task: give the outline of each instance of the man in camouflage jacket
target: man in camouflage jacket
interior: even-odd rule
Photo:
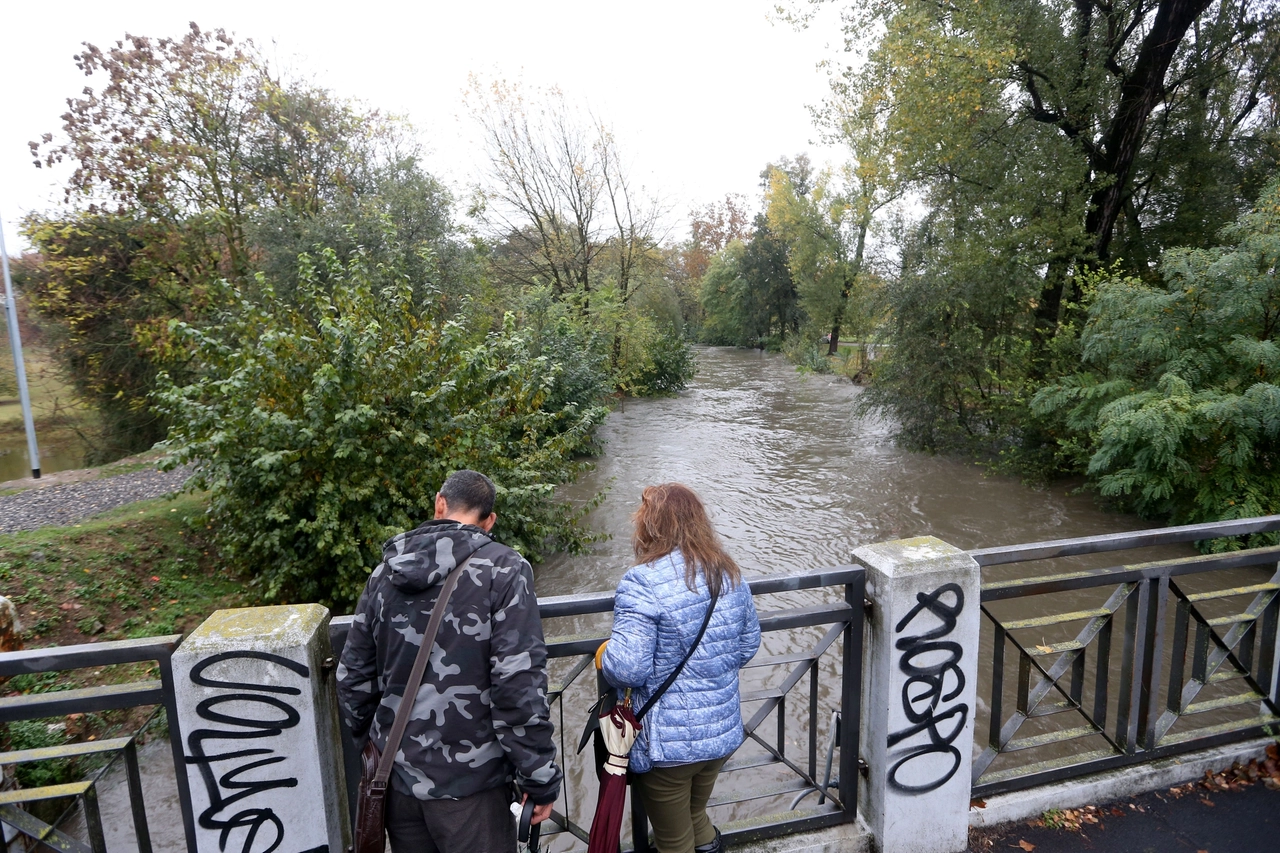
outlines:
[[[393,851],[514,851],[515,825],[509,808],[508,782],[513,778],[535,805],[534,822],[548,817],[563,777],[557,765],[547,698],[546,652],[529,563],[509,547],[490,548],[466,568],[450,599],[396,759],[388,795],[387,826]],[[386,542],[383,562],[373,571],[362,594],[337,671],[340,707],[358,741],[365,733],[383,748],[433,607],[446,575],[492,539],[494,486],[486,477],[471,470],[452,474],[436,497],[436,519]]]

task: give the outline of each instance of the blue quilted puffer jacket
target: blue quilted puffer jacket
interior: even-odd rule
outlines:
[[[642,721],[642,730],[629,756],[632,772],[647,772],[651,767],[716,759],[730,755],[744,738],[739,698],[739,669],[753,657],[760,645],[760,628],[750,589],[745,581],[722,590],[706,634],[680,675]],[[603,676],[616,688],[632,687],[633,708],[637,711],[672,672],[690,648],[705,617],[711,597],[699,572],[696,592],[687,588],[684,559],[678,550],[651,563],[630,568],[616,591],[613,631],[602,659]]]

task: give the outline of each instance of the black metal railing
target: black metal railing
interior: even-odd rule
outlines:
[[[0,655],[0,678],[152,662],[158,671],[159,679],[0,697],[0,723],[37,720],[157,705],[165,709],[188,850],[195,851],[195,832],[174,697],[171,657],[182,635],[17,651]],[[98,804],[98,784],[110,762],[82,781],[0,792],[0,820],[48,848],[74,853],[105,853],[105,839]],[[36,749],[18,750],[0,753],[0,765],[94,757],[122,758],[139,853],[152,853],[133,732],[121,737]],[[88,843],[62,833],[54,819],[50,824],[21,808],[23,804],[72,798],[83,812]]]
[[[1271,547],[984,582],[981,588],[984,648],[989,642],[991,666],[986,716],[986,746],[973,763],[974,796],[985,796],[1255,737],[1280,723],[1280,691],[1277,684],[1277,623],[1280,616],[1280,548]],[[1280,530],[1280,516],[969,551],[982,567],[1166,545]],[[1016,682],[1006,676],[1016,666]]]
[[[807,831],[856,820],[865,570],[860,567],[839,567],[807,574],[749,579],[765,635],[788,631],[786,654],[770,655],[762,651],[749,667],[757,677],[744,678],[743,700],[746,743],[725,765],[711,807],[729,808],[749,817],[720,823],[726,842],[739,843]],[[549,693],[562,761],[576,763],[568,775],[578,780],[578,794],[566,790],[542,833],[548,846],[556,836],[570,836],[585,845],[595,802],[595,772],[585,767],[586,755],[576,756],[577,739],[597,691],[593,655],[609,633],[605,616],[613,610],[612,592],[546,598],[540,601],[540,614],[553,631],[559,622],[576,623],[586,629],[570,635],[548,635],[547,644],[552,671]],[[632,804],[632,847],[638,853],[649,850],[647,823],[635,797]],[[814,590],[812,602],[766,610],[768,596]],[[331,639],[337,655],[345,643],[351,617],[337,617],[331,624]],[[347,737],[348,786],[354,791],[356,749]],[[793,756],[788,749],[799,725],[803,756]],[[787,701],[796,691],[805,693],[801,709]],[[823,706],[822,696],[836,697],[835,708]],[[827,744],[824,757],[820,729],[825,723]],[[811,807],[801,809],[808,795],[817,794]],[[773,784],[759,784],[771,775],[778,777]]]

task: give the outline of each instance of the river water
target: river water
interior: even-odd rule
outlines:
[[[565,492],[578,501],[607,489],[605,500],[589,517],[593,528],[613,536],[585,556],[555,557],[536,569],[540,596],[613,588],[630,563],[630,517],[646,484],[681,481],[701,494],[728,549],[747,574],[782,574],[847,563],[853,548],[873,542],[928,534],[965,549],[1144,528],[1140,519],[1101,511],[1092,497],[1060,485],[1036,489],[967,461],[904,451],[893,444],[890,423],[854,412],[861,388],[835,376],[801,375],[782,357],[754,350],[699,348],[697,377],[688,389],[675,398],[630,401],[609,416],[601,431],[606,450],[593,469]]]
[[[853,548],[877,541],[929,534],[964,549],[1121,531],[1149,526],[1135,518],[1101,511],[1092,498],[1061,485],[1036,489],[968,462],[908,452],[893,445],[890,423],[854,412],[861,389],[845,380],[823,375],[799,375],[783,357],[750,350],[699,348],[697,377],[685,392],[668,399],[630,400],[611,414],[601,430],[604,451],[591,470],[561,494],[580,503],[603,491],[606,497],[587,519],[594,530],[609,536],[584,555],[554,557],[534,569],[539,597],[613,589],[631,563],[629,518],[645,485],[669,481],[684,482],[703,496],[716,527],[747,576],[787,574],[847,563]],[[180,820],[158,813],[152,823],[157,851],[181,847]],[[584,785],[581,765],[570,757],[569,776],[579,810],[594,801],[594,783]],[[804,638],[781,632],[766,636],[763,654],[782,654]],[[548,628],[548,635],[601,629],[608,621],[572,623]],[[152,772],[173,772],[163,750],[154,750]],[[789,725],[802,723],[805,702],[788,705]],[[836,700],[824,682],[820,703],[826,714]],[[1190,553],[1186,547],[1146,552],[1145,557]],[[1084,560],[1089,565],[1115,564],[1117,554]],[[119,834],[111,853],[128,851],[127,833]],[[103,817],[129,827],[128,810]],[[732,819],[747,813],[734,807],[712,817]],[[584,684],[571,699],[586,707]],[[989,675],[982,674],[979,697],[988,689]],[[1034,571],[1034,566],[992,571]],[[563,836],[552,849],[567,848]],[[581,810],[573,818],[587,824]],[[834,675],[834,660],[825,675]]]

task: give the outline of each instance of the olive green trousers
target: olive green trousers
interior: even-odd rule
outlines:
[[[658,853],[692,853],[696,845],[710,844],[715,838],[715,830],[705,810],[725,758],[669,767],[654,767],[650,771],[631,776],[633,793],[638,794],[652,828]]]

